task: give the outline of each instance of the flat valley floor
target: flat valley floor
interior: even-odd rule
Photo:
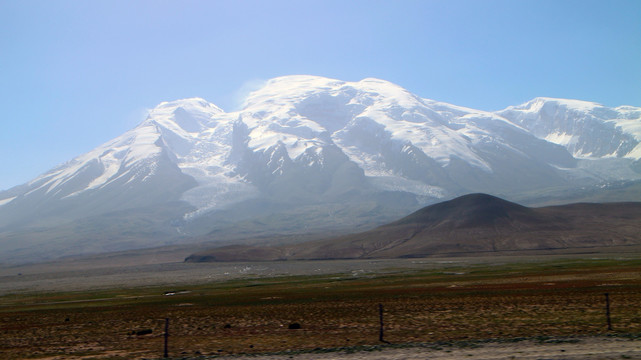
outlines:
[[[165,326],[169,320],[168,355],[173,358],[199,359],[216,358],[326,359],[641,359],[641,252],[633,251],[581,254],[491,256],[468,258],[428,258],[424,259],[188,264],[172,258],[183,255],[166,253],[140,256],[107,256],[36,265],[0,267],[0,359],[154,359],[164,357]],[[606,292],[610,303],[611,330],[607,327]]]

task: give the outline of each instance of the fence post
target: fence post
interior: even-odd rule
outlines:
[[[384,340],[384,328],[383,309],[383,305],[381,304],[379,304],[379,320],[380,324],[379,333],[379,341],[385,343],[389,343],[389,342]]]
[[[605,293],[606,303],[606,314],[608,330],[610,331],[614,330],[612,328],[610,312],[610,308],[609,293]]]
[[[168,352],[168,347],[169,327],[169,318],[165,318],[165,322],[164,341],[164,358],[168,358],[169,357]]]

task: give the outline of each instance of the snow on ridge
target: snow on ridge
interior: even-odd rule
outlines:
[[[368,155],[358,150],[343,137],[337,138],[338,131],[361,131],[360,127],[366,124],[358,119],[371,119],[374,123],[381,124],[392,139],[398,143],[413,143],[429,156],[446,166],[452,156],[458,157],[489,172],[489,166],[469,148],[470,143],[462,134],[448,127],[450,119],[473,113],[482,113],[465,108],[449,109],[447,104],[441,103],[439,111],[459,112],[454,116],[445,117],[430,107],[431,103],[388,81],[373,78],[369,78],[356,82],[348,82],[313,76],[297,75],[277,78],[268,81],[264,87],[251,93],[247,99],[245,108],[239,112],[250,115],[242,117],[251,130],[249,145],[253,150],[264,151],[278,141],[285,145],[291,159],[298,158],[307,148],[327,144],[328,139],[322,136],[324,129],[330,133],[332,142],[341,147],[351,160],[361,165],[369,175],[389,172],[376,165],[376,156]],[[497,114],[483,113],[489,116],[499,118]],[[511,126],[515,125],[501,119]]]
[[[391,82],[374,78],[367,78],[357,82],[348,84],[360,90],[374,95],[383,102],[381,103],[389,106],[392,103],[404,107],[409,107],[409,108],[422,105],[422,99],[421,99],[404,88]]]
[[[215,105],[200,98],[189,98],[168,102],[163,102],[151,110],[147,118],[146,122],[154,122],[162,126],[183,137],[187,137],[192,133],[199,133],[211,126],[212,121],[215,121],[216,115],[220,115],[226,113]]]
[[[536,112],[540,112],[544,106],[548,106],[552,105],[561,106],[571,110],[584,112],[588,112],[592,111],[596,108],[603,108],[604,106],[598,103],[580,100],[544,97],[537,97],[527,102],[519,105],[510,106],[502,111],[513,110],[518,110]]]
[[[636,140],[641,141],[641,108],[618,110],[621,108],[616,108],[618,111],[621,116],[619,116],[615,119],[608,120],[616,124],[614,125],[620,128],[624,132],[632,135]]]
[[[578,140],[576,136],[566,133],[565,132],[561,133],[557,132],[558,133],[552,133],[546,136],[545,139],[546,140],[550,142],[558,144],[563,146],[567,146],[572,144],[576,144],[577,140]]]
[[[114,180],[114,176],[123,168],[161,153],[161,149],[155,144],[159,136],[151,125],[143,123],[137,127],[114,139],[86,153],[81,155],[66,163],[51,170],[28,183],[31,188],[25,195],[33,193],[41,189],[45,190],[45,194],[58,195],[61,187],[84,172],[94,164],[102,169],[101,173],[93,178],[82,188],[77,188],[67,194],[60,194],[63,197],[73,196],[88,190],[99,188]]]
[[[233,146],[234,124],[239,121],[239,113],[226,113],[216,106],[202,99],[194,98],[168,103],[163,103],[151,111],[147,121],[150,126],[155,126],[159,134],[159,138],[177,166],[183,173],[192,177],[198,185],[184,193],[181,199],[188,202],[196,207],[195,211],[184,219],[190,218],[207,210],[225,205],[234,199],[240,200],[255,192],[254,188],[235,174],[235,164],[229,162]]]
[[[641,108],[626,106],[611,108],[592,102],[577,100],[539,97],[520,105],[509,107],[496,113],[514,123],[522,126],[538,137],[565,147],[574,156],[578,158],[591,159],[606,157],[625,157],[635,159],[641,158]]]
[[[195,110],[207,109],[211,112],[215,112],[220,113],[224,112],[223,110],[214,104],[211,103],[202,98],[196,97],[188,98],[171,101],[167,101],[159,103],[153,110],[168,109],[174,109],[180,107],[186,108],[189,110],[197,109]]]
[[[6,205],[7,204],[14,200],[17,196],[12,197],[3,199],[0,199],[0,206]]]
[[[293,75],[289,76],[278,77],[268,80],[263,87],[250,93],[244,103],[243,110],[247,110],[253,107],[275,106],[289,104],[293,101],[317,92],[336,89],[342,86],[345,82],[339,80],[307,75]]]
[[[414,106],[420,104],[420,98],[400,86],[387,81],[374,78],[368,78],[355,82],[350,82],[310,75],[292,75],[271,79],[261,88],[249,94],[245,102],[245,111],[257,106],[272,105],[290,105],[294,102],[299,101],[314,94],[327,93],[334,97],[344,93],[359,93],[368,95],[386,103],[395,102],[402,106]]]
[[[374,78],[351,82],[308,75],[292,75],[272,79],[248,96],[243,109],[228,113],[201,98],[191,98],[161,103],[150,111],[147,119],[138,126],[117,138],[32,181],[31,192],[41,189],[51,194],[58,194],[67,182],[83,171],[87,172],[82,184],[68,185],[60,195],[73,196],[92,189],[98,189],[122,177],[130,182],[144,181],[155,174],[155,158],[163,152],[184,174],[195,178],[197,185],[183,194],[183,199],[198,208],[191,216],[255,194],[259,191],[249,181],[238,174],[242,155],[263,152],[272,163],[270,169],[276,173],[283,170],[281,162],[293,161],[296,166],[322,166],[325,147],[334,146],[384,189],[409,191],[419,196],[444,196],[446,189],[428,184],[429,180],[409,180],[403,176],[403,171],[420,173],[413,165],[429,163],[435,170],[439,165],[445,173],[453,159],[461,160],[471,167],[491,174],[496,163],[488,154],[489,149],[499,149],[505,153],[528,156],[514,144],[525,136],[535,140],[533,134],[546,141],[564,146],[576,157],[614,157],[625,149],[629,158],[641,158],[641,109],[627,106],[612,109],[590,102],[542,97],[498,112],[488,112],[421,98],[394,83]],[[639,144],[635,147],[629,143],[614,148],[590,149],[590,139],[572,131],[574,122],[595,119],[626,134],[633,134]],[[546,125],[539,115],[547,110],[565,116],[555,120],[560,124]],[[144,162],[140,174],[129,173],[132,165]],[[544,152],[548,150],[542,142],[532,141],[531,146]],[[405,153],[408,148],[415,152],[411,156]]]

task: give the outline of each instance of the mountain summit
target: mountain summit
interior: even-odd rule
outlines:
[[[531,199],[543,195],[568,194],[641,179],[641,109],[627,106],[609,108],[583,101],[541,98],[494,113],[423,99],[392,83],[374,78],[351,82],[312,76],[285,76],[267,81],[264,87],[250,94],[241,110],[229,113],[202,99],[194,98],[160,103],[139,126],[85,154],[59,166],[29,182],[0,193],[0,261],[21,258],[37,258],[162,245],[188,241],[229,240],[273,234],[293,234],[323,231],[356,231],[390,221],[430,203],[472,192],[499,194],[508,198]]]

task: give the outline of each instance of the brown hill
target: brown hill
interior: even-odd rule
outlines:
[[[245,246],[222,247],[190,255],[185,261],[251,261],[274,260],[372,258],[423,257],[435,255],[460,255],[487,252],[564,249],[577,249],[591,247],[605,247],[641,244],[641,203],[583,203],[535,208],[530,208],[485,194],[472,194],[429,206],[397,221],[366,232],[329,239],[284,246],[267,247]]]

